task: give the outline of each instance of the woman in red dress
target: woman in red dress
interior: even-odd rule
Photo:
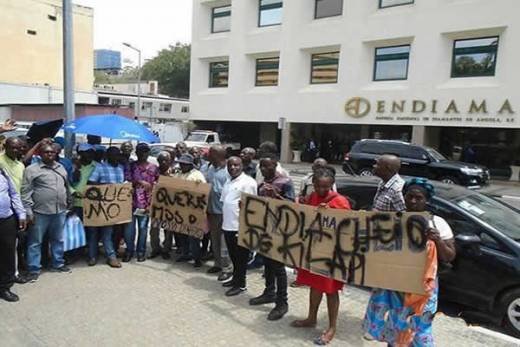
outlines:
[[[343,286],[343,282],[339,281],[312,273],[304,269],[298,269],[298,273],[296,282],[301,285],[305,285],[310,287],[310,300],[308,317],[303,320],[292,321],[291,326],[296,327],[314,327],[317,322],[317,316],[322,297],[326,293],[329,322],[329,328],[321,334],[314,342],[320,345],[327,345],[333,338],[336,331],[336,326],[339,308],[339,292]],[[350,205],[347,199],[336,192],[332,190],[335,180],[334,174],[330,169],[324,168],[320,168],[315,172],[313,177],[314,191],[307,199],[306,204],[326,208],[330,208],[350,210]]]

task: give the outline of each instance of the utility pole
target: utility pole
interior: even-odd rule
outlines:
[[[136,117],[140,118],[139,117],[141,110],[141,81],[142,67],[141,54],[141,50],[133,46],[130,43],[124,42],[122,44],[127,47],[137,52],[138,52],[138,77],[137,84],[138,82],[137,89],[137,106],[134,113]]]
[[[75,120],[74,82],[73,49],[73,23],[72,0],[63,0],[63,11],[62,15],[63,19],[63,76],[64,102],[64,113],[66,117],[66,121],[71,121]],[[72,157],[73,148],[75,141],[75,137],[73,133],[69,131],[65,131],[65,153],[68,158]]]

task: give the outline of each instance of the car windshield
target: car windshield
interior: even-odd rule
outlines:
[[[520,213],[509,207],[485,195],[476,193],[469,194],[456,197],[451,201],[470,214],[498,230],[508,236],[516,240],[520,240]]]
[[[207,137],[207,134],[199,133],[192,133],[191,135],[190,133],[186,139],[186,141],[199,142],[205,142]]]
[[[446,161],[447,159],[442,154],[431,148],[426,148],[427,151],[429,155],[433,158],[438,161]]]

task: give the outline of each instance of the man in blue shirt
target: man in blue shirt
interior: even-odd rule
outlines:
[[[15,279],[16,268],[15,261],[17,232],[19,230],[24,231],[26,227],[26,213],[15,187],[11,180],[4,171],[0,168],[0,298],[10,302],[14,302],[19,300],[18,296],[10,291]]]
[[[218,273],[222,271],[218,278],[219,281],[225,282],[231,279],[231,271],[229,258],[223,255],[222,229],[223,215],[221,198],[222,190],[229,177],[226,162],[226,149],[220,145],[215,145],[210,148],[209,155],[210,165],[207,172],[207,181],[211,186],[208,205],[208,219],[211,241],[211,245],[215,261],[214,267],[208,269],[208,273]]]
[[[121,151],[116,147],[109,147],[106,153],[106,161],[97,164],[88,181],[88,185],[113,184],[117,184],[124,183],[125,179],[123,166],[120,163]],[[88,265],[93,266],[97,264],[98,246],[98,234],[101,234],[108,265],[114,268],[120,268],[121,264],[117,259],[112,238],[113,226],[104,226],[102,227],[89,227],[86,231],[88,239],[88,250],[89,258]]]

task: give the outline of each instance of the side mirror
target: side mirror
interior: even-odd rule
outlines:
[[[456,242],[466,246],[471,246],[480,244],[481,240],[481,238],[477,235],[459,234],[455,236],[455,238]]]

